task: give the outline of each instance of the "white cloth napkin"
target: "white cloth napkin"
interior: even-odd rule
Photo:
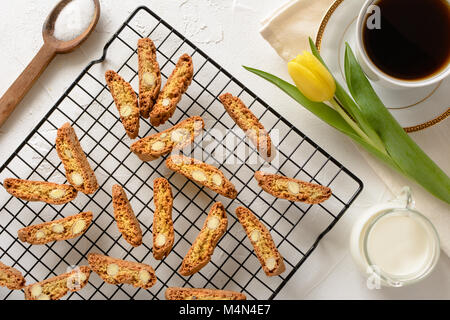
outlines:
[[[289,0],[262,21],[261,35],[266,39],[283,59],[288,61],[304,50],[309,50],[308,37],[315,38],[322,19],[335,0]],[[434,197],[418,185],[378,161],[361,148],[359,148],[369,164],[377,174],[394,194],[398,194],[403,186],[407,185],[411,186],[417,209],[431,220],[440,235],[442,250],[450,257],[450,206]],[[450,145],[448,141],[448,134],[450,130],[450,120],[448,119],[434,126],[418,132],[412,133],[411,136],[430,157],[448,174],[450,173]]]
[[[314,38],[317,32],[323,17],[329,8],[336,0],[289,0],[262,21],[262,26],[260,33],[272,46],[283,59],[289,60],[293,58],[304,50],[309,50],[308,36]]]

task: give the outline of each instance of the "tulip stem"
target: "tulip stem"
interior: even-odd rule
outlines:
[[[376,145],[374,143],[364,132],[357,124],[354,120],[350,118],[350,117],[343,109],[338,101],[333,97],[329,102],[332,106],[341,116],[355,131],[361,138],[374,147],[379,150],[379,147]]]

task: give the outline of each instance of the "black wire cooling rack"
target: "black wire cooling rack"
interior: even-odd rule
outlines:
[[[60,206],[51,206],[43,203],[27,202],[10,196],[4,190],[0,192],[0,260],[22,271],[28,284],[66,272],[68,267],[87,264],[86,257],[89,252],[100,252],[115,257],[146,263],[154,267],[158,280],[156,285],[147,291],[127,285],[107,285],[94,273],[85,289],[65,296],[70,299],[163,299],[165,288],[169,286],[202,287],[233,290],[245,293],[249,299],[273,299],[313,251],[321,239],[336,223],[362,190],[362,183],[358,178],[262,101],[188,40],[145,6],[136,9],[106,45],[101,59],[91,62],[76,79],[43,119],[0,169],[0,180],[10,177],[65,183],[64,169],[54,148],[57,127],[68,121],[73,125],[99,181],[100,189],[92,196],[81,194],[73,202]],[[206,133],[195,141],[192,151],[195,157],[219,167],[238,189],[237,200],[227,199],[199,186],[167,169],[162,158],[145,164],[129,151],[130,142],[118,118],[117,111],[104,80],[104,71],[111,68],[116,70],[137,90],[137,39],[146,36],[152,38],[158,49],[158,59],[164,81],[171,72],[181,53],[189,53],[194,60],[195,78],[170,121],[158,131],[166,128],[189,116],[201,115],[206,123]],[[183,258],[201,228],[209,208],[215,201],[222,201],[228,212],[229,225],[226,233],[219,243],[209,264],[199,272],[189,277],[183,277],[177,273]],[[261,191],[253,177],[254,171],[262,169],[330,186],[334,193],[328,201],[314,206],[277,199]],[[270,278],[265,275],[242,228],[234,215],[235,208],[240,205],[248,206],[268,226],[281,253],[284,257],[287,270],[280,276]],[[173,219],[176,233],[174,247],[168,257],[161,261],[154,260],[152,254],[153,180],[161,175],[170,180],[174,195]],[[271,135],[277,150],[277,156],[270,164],[259,158],[254,148],[227,114],[217,98],[222,92],[229,92],[240,97],[258,117]],[[30,225],[52,220],[87,210],[94,212],[93,223],[84,235],[72,240],[34,246],[22,243],[17,238],[17,229]],[[114,221],[111,199],[111,188],[117,182],[124,187],[143,229],[143,245],[134,249],[123,240]],[[23,299],[23,292],[0,288],[0,299]],[[141,120],[140,138],[156,132],[147,120]]]

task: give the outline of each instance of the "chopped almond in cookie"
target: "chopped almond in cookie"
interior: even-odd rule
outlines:
[[[156,55],[156,48],[152,40],[148,38],[143,38],[138,40],[138,64],[139,86],[139,106],[141,117],[148,118],[160,91],[161,81],[161,75],[159,66]]]
[[[226,197],[234,199],[237,195],[237,192],[234,186],[224,175],[218,168],[195,159],[179,155],[171,155],[166,161],[166,166],[170,169],[181,174],[190,179]]]
[[[157,178],[154,182],[154,199],[155,207],[153,223],[153,254],[154,258],[159,260],[168,255],[172,248],[174,241],[174,230],[172,216],[173,197],[170,184],[165,178]]]
[[[18,270],[12,267],[6,265],[0,262],[0,286],[2,286],[6,287],[11,290],[18,290],[22,289],[25,285],[25,280],[21,272]]]
[[[66,177],[70,184],[74,186],[77,190],[87,194],[93,194],[98,188],[98,183],[94,172],[90,166],[74,130],[69,123],[66,123],[58,129],[56,141],[56,149],[66,171]]]
[[[140,122],[140,111],[138,105],[138,99],[131,85],[122,78],[119,74],[112,70],[108,70],[105,74],[105,79],[115,103],[125,130],[130,139],[135,139],[139,132]]]
[[[142,231],[140,227],[139,222],[136,217],[134,213],[130,203],[127,197],[125,192],[121,186],[116,184],[112,188],[112,199],[114,211],[114,215],[117,225],[125,240],[130,244],[135,247],[136,247],[142,244]]]
[[[8,193],[18,198],[28,201],[42,201],[51,204],[63,204],[71,201],[77,197],[77,190],[73,187],[69,185],[64,185],[48,182],[24,180],[11,178],[9,178],[4,181],[3,185]]]
[[[310,204],[317,204],[325,201],[331,197],[331,189],[328,187],[278,175],[265,173],[258,170],[255,174],[255,178],[262,189],[275,197],[292,201],[304,202]]]
[[[68,293],[78,291],[86,285],[90,276],[90,268],[86,266],[81,266],[70,272],[27,286],[24,290],[26,300],[58,300]]]
[[[88,259],[91,269],[95,272],[106,282],[112,284],[119,284],[124,283],[133,285],[135,287],[140,287],[144,289],[147,289],[153,286],[156,282],[155,272],[151,266],[141,263],[123,260],[110,257],[99,254],[89,253]]]
[[[92,220],[93,216],[92,212],[84,212],[82,213],[57,220],[23,228],[18,231],[18,236],[21,241],[33,244],[43,244],[54,241],[68,240],[82,235],[88,228]]]
[[[158,126],[165,123],[168,119],[172,117],[179,102],[191,83],[194,74],[192,58],[187,54],[183,54],[179,59],[175,67],[175,68],[162,89],[150,114],[150,121],[153,126]]]
[[[133,144],[130,148],[132,152],[136,154],[142,161],[151,161],[156,159],[165,154],[172,152],[173,150],[180,149],[192,143],[193,143],[195,137],[200,134],[204,127],[204,122],[202,118],[197,116],[195,116],[182,121],[173,127],[166,130],[141,139]]]
[[[282,256],[278,251],[272,238],[268,230],[250,210],[244,207],[238,207],[236,210],[236,214],[238,218],[253,246],[256,254],[267,276],[275,276],[280,274],[285,271],[285,267]]]
[[[182,275],[187,276],[196,273],[207,264],[208,264],[218,242],[225,232],[227,227],[228,222],[225,210],[221,202],[217,202],[212,207],[200,232],[183,260],[182,265],[179,271]]]

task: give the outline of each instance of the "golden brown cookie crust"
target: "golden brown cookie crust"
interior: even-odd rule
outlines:
[[[269,231],[257,217],[248,209],[244,207],[238,207],[236,210],[236,214],[254,248],[256,255],[262,266],[267,276],[276,276],[285,271],[285,267],[283,259],[276,246]]]
[[[219,98],[228,114],[235,122],[246,134],[257,148],[257,149],[264,157],[271,158],[271,151],[272,143],[269,135],[258,119],[238,97],[235,97],[229,93],[224,93]]]
[[[88,266],[82,266],[70,272],[54,277],[45,280],[40,282],[29,285],[24,289],[25,297],[26,300],[58,300],[64,296],[69,292],[75,292],[81,290],[88,282],[91,271]]]
[[[56,148],[58,155],[64,166],[66,174],[66,177],[70,184],[77,190],[86,194],[94,194],[98,188],[98,183],[94,172],[91,167],[81,146],[77,136],[74,130],[69,123],[65,123],[57,132],[56,144]]]
[[[156,159],[177,149],[181,149],[194,142],[195,137],[201,133],[204,127],[204,122],[202,118],[198,116],[194,116],[180,122],[176,125],[162,132],[154,134],[139,140],[131,145],[130,149],[134,153],[143,161],[151,161]]]
[[[170,287],[166,289],[165,296],[166,300],[246,300],[245,294],[237,292],[225,290],[220,290],[197,288],[188,288],[174,287]]]
[[[49,242],[66,240],[78,237],[85,233],[92,221],[93,216],[92,212],[82,212],[65,218],[31,226],[23,228],[18,231],[18,236],[21,241],[33,244],[44,244]]]
[[[99,275],[105,282],[116,285],[119,284],[124,283],[145,289],[152,287],[156,282],[155,272],[151,266],[141,263],[134,262],[118,259],[94,253],[89,253],[88,259],[91,269]]]
[[[172,217],[173,197],[171,187],[168,181],[163,178],[158,178],[154,180],[154,201],[155,207],[153,223],[153,255],[155,259],[160,260],[167,256],[171,250],[174,242],[174,230]]]
[[[161,91],[153,108],[150,114],[150,121],[153,126],[158,126],[165,123],[168,119],[172,117],[176,109],[176,107],[179,102],[191,83],[194,74],[192,58],[187,54],[183,54],[178,61],[175,68]]]
[[[166,166],[170,169],[185,176],[185,177],[210,189],[226,197],[233,199],[237,197],[237,192],[234,185],[232,184],[218,168],[195,159],[180,155],[171,155],[166,161]]]
[[[77,195],[77,191],[73,186],[41,181],[34,181],[11,178],[4,179],[3,185],[7,192],[16,197],[26,201],[40,201],[56,205],[67,203],[75,199]]]
[[[130,244],[135,247],[142,245],[142,231],[140,227],[139,222],[136,217],[129,201],[124,190],[120,185],[117,184],[112,186],[112,200],[114,211],[114,216],[119,230],[126,241]]]
[[[200,232],[183,260],[179,273],[184,276],[188,276],[197,272],[209,263],[215,248],[220,239],[226,231],[228,223],[228,221],[225,209],[221,202],[216,202],[211,208],[209,213]]]
[[[161,83],[161,77],[159,65],[156,56],[156,48],[152,40],[148,38],[143,38],[138,40],[138,65],[139,87],[139,105],[140,113],[143,118],[148,118],[160,91]]]
[[[127,82],[118,74],[112,70],[108,70],[105,74],[106,81],[119,113],[123,125],[130,139],[134,139],[138,136],[140,123],[139,124],[140,116],[140,112],[138,106],[138,99],[131,85]]]
[[[321,203],[327,200],[331,197],[332,193],[331,189],[328,187],[299,180],[279,175],[265,173],[257,170],[254,175],[260,187],[268,193],[278,198],[299,202],[304,202],[310,204],[316,204]]]
[[[22,289],[25,285],[25,280],[21,272],[18,270],[12,267],[6,265],[0,262],[0,286],[6,287],[11,290],[18,290]]]

